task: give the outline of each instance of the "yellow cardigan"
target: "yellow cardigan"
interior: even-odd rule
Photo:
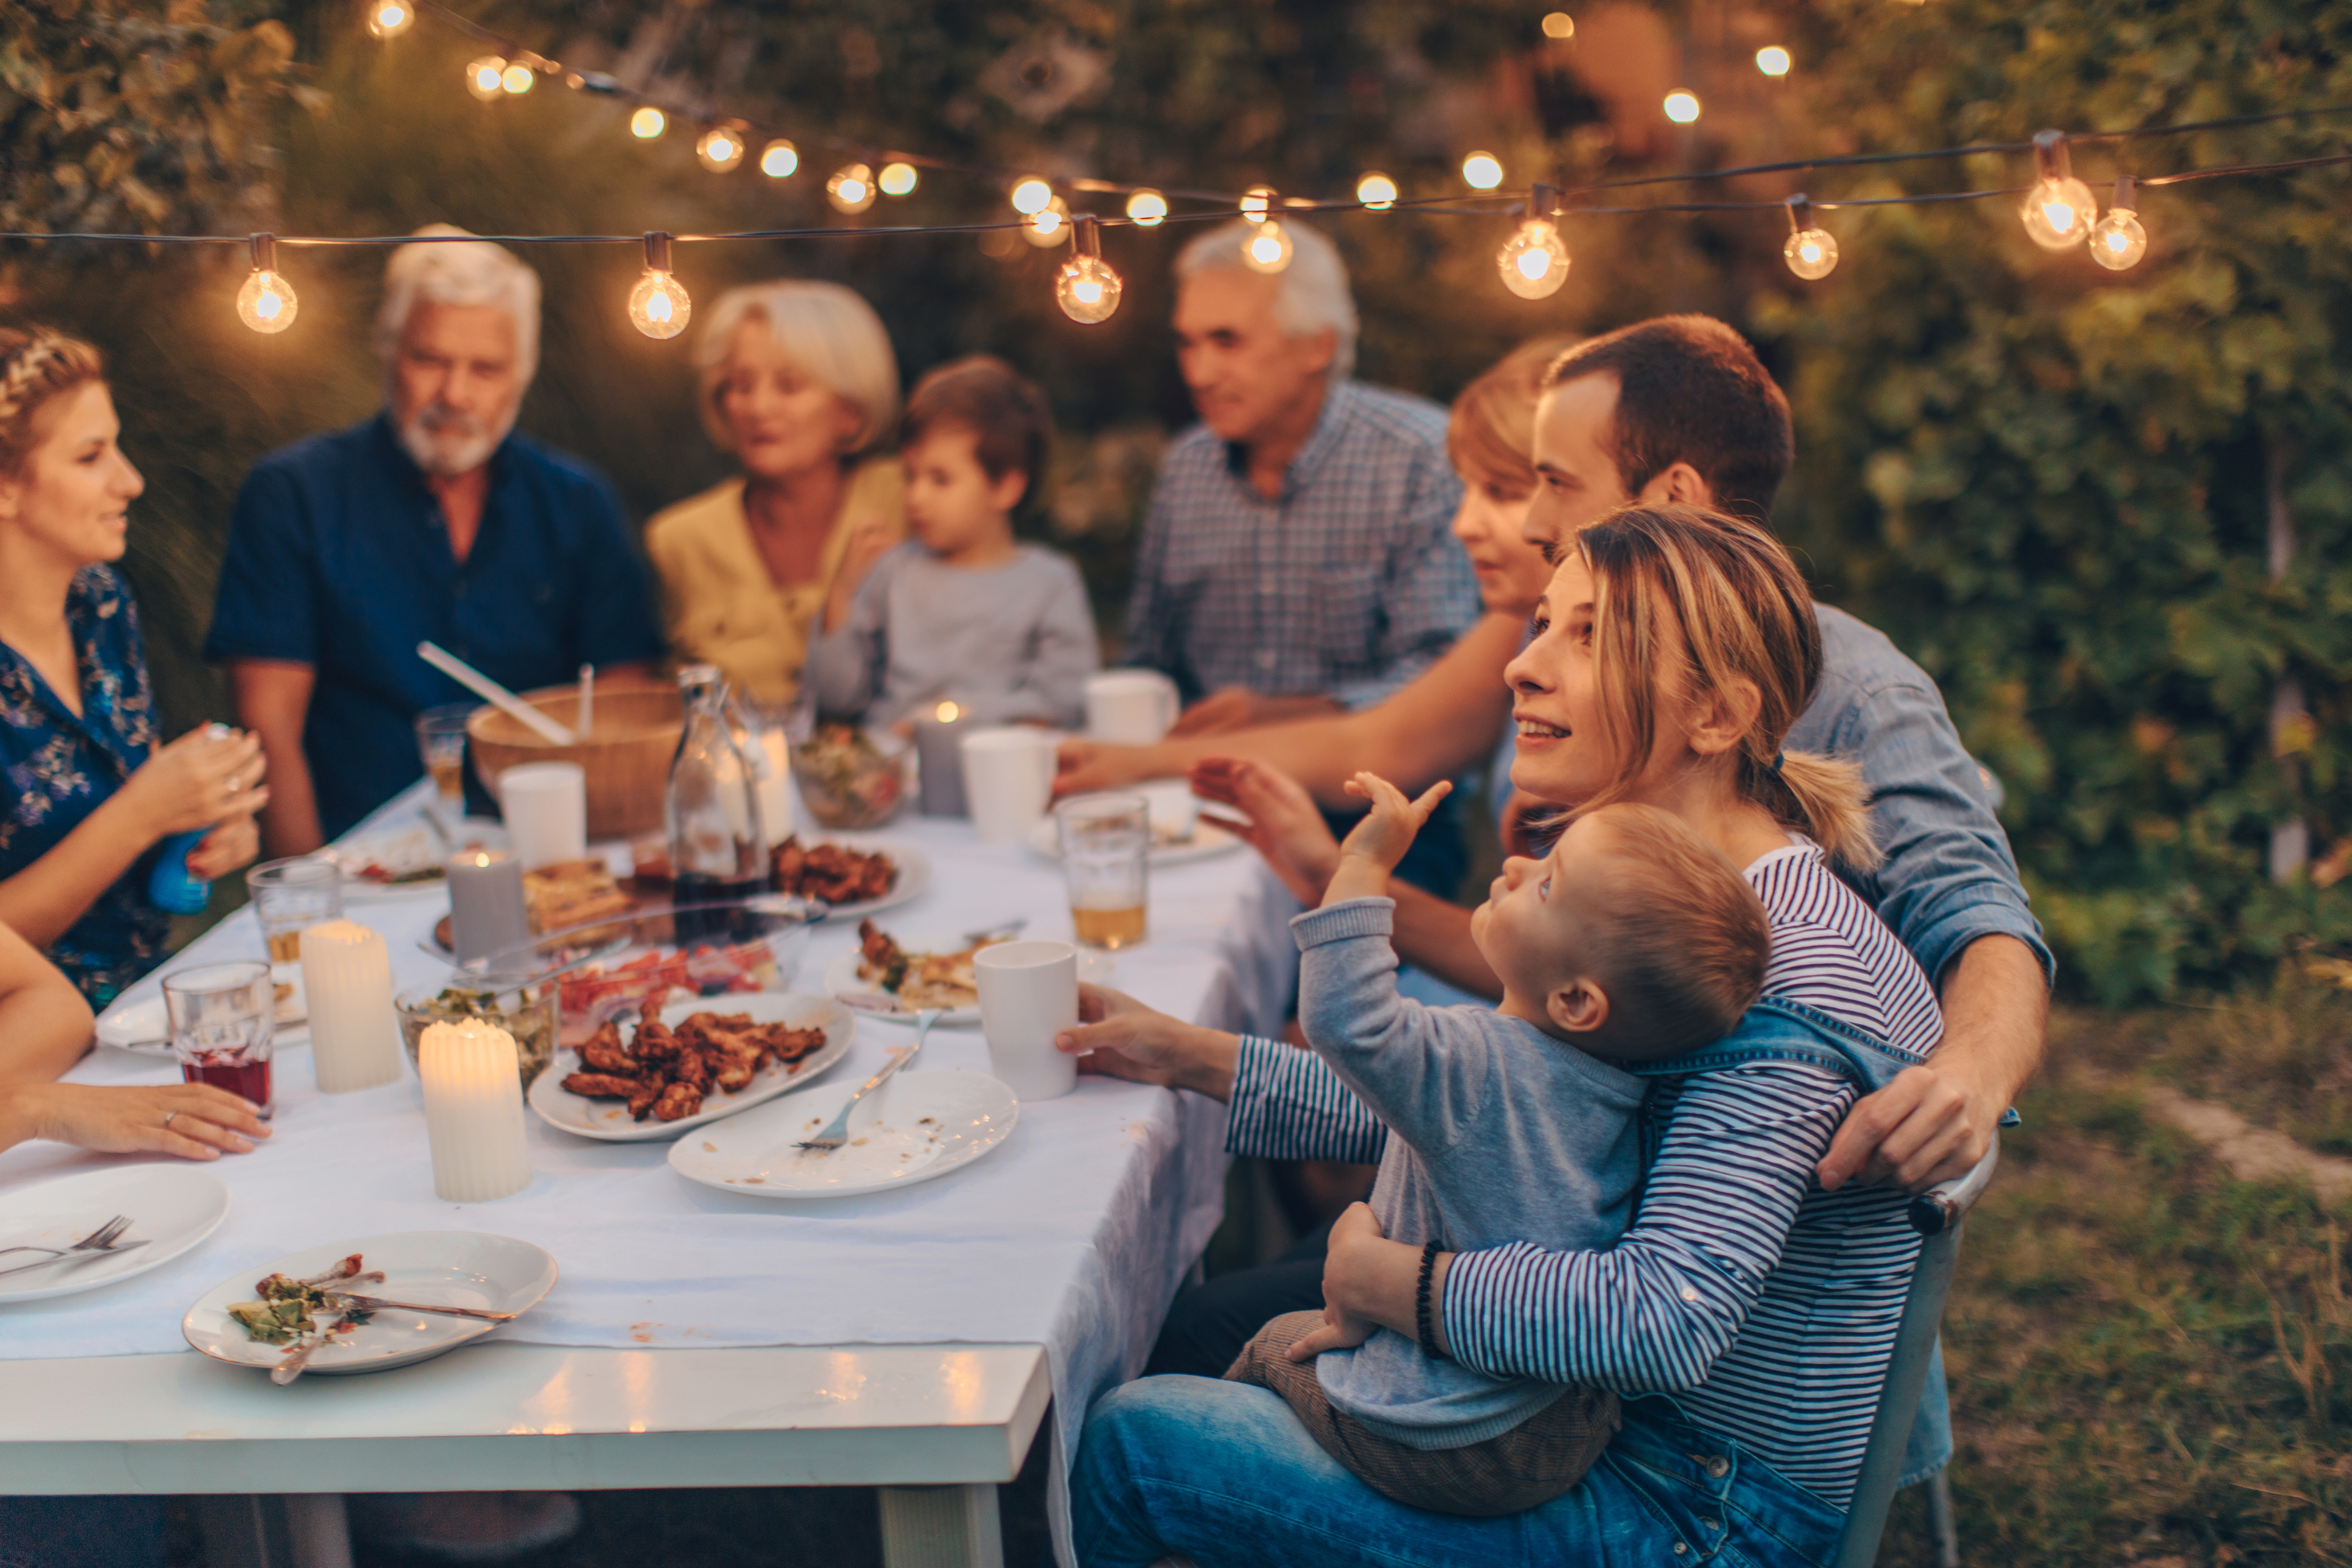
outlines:
[[[777,707],[793,701],[816,623],[842,563],[852,524],[869,514],[886,519],[895,537],[906,531],[902,468],[896,457],[873,457],[853,469],[814,581],[787,586],[776,584],[753,539],[742,500],[745,481],[737,478],[662,510],[647,523],[645,548],[663,584],[667,633],[674,650],[681,659],[716,664],[735,689]]]

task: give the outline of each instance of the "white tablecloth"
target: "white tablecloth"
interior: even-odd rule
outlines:
[[[1034,1342],[1048,1348],[1055,1389],[1057,1456],[1066,1467],[1084,1410],[1095,1394],[1138,1372],[1181,1276],[1203,1248],[1222,1213],[1223,1108],[1202,1098],[1091,1077],[1063,1100],[1027,1104],[1009,1142],[963,1171],[896,1193],[824,1202],[742,1198],[685,1182],[666,1166],[667,1143],[608,1144],[572,1137],[529,1118],[534,1179],[526,1192],[489,1204],[449,1205],[435,1197],[415,1080],[331,1098],[317,1092],[305,1047],[278,1060],[276,1135],[254,1153],[208,1164],[232,1186],[232,1213],[209,1241],[155,1272],[106,1289],[0,1309],[0,1359],[181,1352],[180,1316],[212,1284],[294,1249],[388,1231],[438,1228],[491,1230],[541,1245],[558,1259],[562,1280],[539,1309],[497,1331],[510,1342],[605,1347]],[[1149,943],[1118,955],[1110,983],[1176,1016],[1234,1028],[1260,1023],[1274,968],[1244,946],[1264,944],[1262,871],[1248,852],[1153,872]],[[907,818],[884,831],[928,852],[937,872],[929,891],[884,919],[898,931],[962,930],[1026,914],[1029,936],[1070,937],[1060,869],[1023,848],[979,845],[966,825]],[[448,968],[416,946],[447,906],[441,892],[350,902],[346,914],[386,934],[399,985],[439,980]],[[108,1159],[37,1142],[0,1153],[0,1211],[13,1188],[108,1163]],[[69,1076],[90,1084],[173,1081],[177,1068],[160,1059],[101,1047]],[[862,1079],[912,1031],[861,1017],[853,1050],[827,1079]],[[240,913],[170,965],[262,954],[258,928]],[[934,1030],[922,1066],[988,1068],[978,1030]],[[816,930],[796,984],[814,992],[833,959],[856,946],[853,922]],[[379,821],[414,811],[422,790],[389,806]],[[154,994],[152,975],[129,999]]]

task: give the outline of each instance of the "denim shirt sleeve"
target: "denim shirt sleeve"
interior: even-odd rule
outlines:
[[[1836,754],[1858,763],[1870,795],[1872,823],[1885,859],[1876,873],[1848,877],[1935,981],[1973,941],[1995,934],[2012,936],[2032,949],[2048,979],[2055,964],[2032,912],[2007,837],[1995,815],[1976,763],[1964,749],[1934,682],[1885,637],[1844,613],[1824,606],[1820,611],[1826,656],[1821,691],[1788,737],[1788,749]]]

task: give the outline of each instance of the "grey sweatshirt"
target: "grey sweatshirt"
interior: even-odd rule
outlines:
[[[816,639],[808,660],[808,673],[821,713],[879,728],[950,698],[982,724],[1033,721],[1071,729],[1084,722],[1084,680],[1099,668],[1099,647],[1084,586],[1076,567],[1060,554],[1025,543],[1004,566],[975,571],[946,565],[912,540],[884,555],[868,572],[841,627]]]
[[[1398,994],[1391,940],[1394,901],[1381,898],[1351,900],[1297,916],[1292,926],[1302,954],[1298,1016],[1311,1046],[1391,1129],[1370,1204],[1389,1238],[1417,1244],[1439,1238],[1450,1251],[1478,1250],[1521,1241],[1551,1250],[1607,1248],[1627,1229],[1641,1170],[1637,1117],[1645,1081],[1485,1005],[1431,1007]],[[1321,1354],[1317,1376],[1329,1403],[1381,1436],[1416,1449],[1448,1449],[1483,1441],[1514,1428],[1558,1398],[1564,1385],[1523,1378],[1499,1379],[1422,1353],[1413,1338],[1381,1329],[1360,1348]]]

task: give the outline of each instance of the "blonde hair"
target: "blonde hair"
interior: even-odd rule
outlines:
[[[539,366],[541,281],[537,273],[509,250],[448,224],[431,224],[415,230],[413,237],[461,237],[395,247],[385,268],[385,295],[377,320],[376,346],[389,377],[404,331],[416,305],[426,302],[457,307],[491,306],[504,310],[514,322],[517,380],[527,388]]]
[[[1601,820],[1609,836],[1586,897],[1592,968],[1610,1003],[1612,1020],[1622,1021],[1635,1048],[1617,1053],[1643,1061],[1664,1058],[1706,1046],[1729,1033],[1760,993],[1770,951],[1770,925],[1759,896],[1727,857],[1679,817],[1660,808],[1622,802],[1578,814]]]
[[[27,329],[0,328],[0,474],[21,475],[32,455],[47,436],[48,416],[60,400],[83,385],[104,381],[102,354],[93,345],[37,325]]]
[[[1531,458],[1536,405],[1545,387],[1545,375],[1551,363],[1578,342],[1572,337],[1546,337],[1523,344],[1465,387],[1453,403],[1447,437],[1449,458],[1463,478],[1482,479],[1516,496],[1532,495],[1538,479]]]
[[[1286,338],[1307,337],[1328,330],[1334,333],[1336,346],[1328,378],[1335,384],[1352,374],[1360,321],[1345,264],[1328,237],[1286,216],[1280,221],[1294,247],[1289,264],[1276,275],[1275,322]],[[1242,247],[1259,226],[1252,220],[1237,219],[1196,237],[1178,255],[1175,270],[1181,279],[1209,269],[1248,271]]]
[[[1866,790],[1853,763],[1811,753],[1784,752],[1782,742],[1816,691],[1822,668],[1822,644],[1812,600],[1801,575],[1780,542],[1756,521],[1690,506],[1626,507],[1580,531],[1575,542],[1595,584],[1593,636],[1602,730],[1619,759],[1617,777],[1592,800],[1597,806],[1630,795],[1654,748],[1658,708],[1666,698],[1753,689],[1759,699],[1757,716],[1737,748],[1736,789],[1783,825],[1811,836],[1832,857],[1860,871],[1874,868],[1883,858],[1868,826]]]
[[[759,319],[795,364],[859,413],[860,424],[848,453],[867,452],[896,430],[900,410],[900,384],[894,349],[881,321],[864,299],[843,285],[821,281],[778,279],[730,289],[718,299],[697,345],[696,363],[701,375],[698,405],[707,430],[722,451],[733,450],[721,404],[726,384],[725,363],[735,331],[751,319]]]

